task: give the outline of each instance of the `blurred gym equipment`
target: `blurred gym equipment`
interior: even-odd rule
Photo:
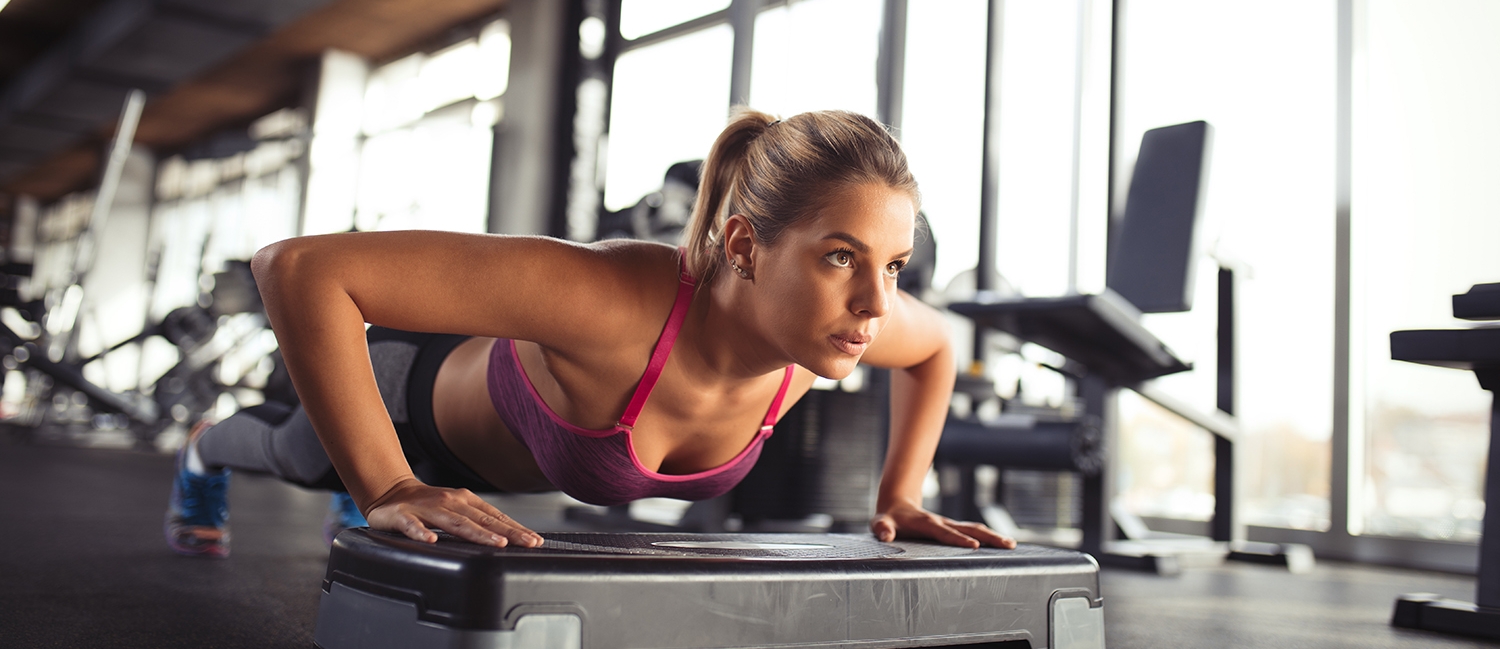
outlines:
[[[1058,370],[1075,386],[1082,412],[1038,419],[1035,413],[1002,414],[989,420],[951,418],[938,451],[938,462],[959,468],[939,475],[957,476],[958,484],[945,485],[945,514],[968,519],[984,515],[973,474],[975,465],[1072,471],[1082,476],[1081,548],[1104,563],[1175,574],[1184,561],[1215,561],[1227,556],[1282,564],[1299,571],[1309,569],[1311,557],[1304,547],[1246,543],[1233,522],[1233,371],[1224,371],[1233,361],[1233,273],[1221,268],[1219,280],[1219,415],[1203,414],[1143,385],[1147,380],[1191,369],[1139,322],[1141,314],[1191,310],[1201,189],[1210,141],[1209,124],[1199,121],[1153,129],[1144,133],[1124,213],[1108,255],[1106,288],[1101,294],[1030,298],[980,290],[973,301],[950,303],[949,309],[973,319],[978,330],[995,330],[1054,351],[1068,359]],[[1126,509],[1114,506],[1107,451],[1113,442],[1113,424],[1104,417],[1113,392],[1126,386],[1216,435],[1215,509],[1211,544],[1190,537],[1153,533]],[[991,382],[977,371],[961,378],[958,391],[971,395],[977,405],[998,398]]]
[[[629,238],[665,243],[676,246],[682,244],[682,233],[691,215],[701,173],[702,159],[673,163],[666,171],[661,189],[646,195],[633,206],[616,212],[605,212],[600,216],[596,239]]]
[[[1484,513],[1480,542],[1478,576],[1474,603],[1452,600],[1431,593],[1406,594],[1397,600],[1391,622],[1394,626],[1474,636],[1500,640],[1500,514],[1494,504],[1500,503],[1500,399],[1496,399],[1492,405],[1487,471],[1484,483],[1484,501],[1489,504]],[[1470,329],[1397,331],[1390,334],[1391,358],[1397,360],[1474,371],[1481,388],[1500,395],[1500,327],[1481,325]],[[1467,293],[1453,295],[1453,315],[1459,319],[1489,321],[1500,320],[1500,283],[1474,285]]]

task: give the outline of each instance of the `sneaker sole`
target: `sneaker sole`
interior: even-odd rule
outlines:
[[[179,542],[169,521],[164,524],[164,536],[169,548],[179,555],[196,557],[219,558],[227,558],[230,552],[227,541],[228,537],[227,531],[219,543],[203,545],[192,545]]]

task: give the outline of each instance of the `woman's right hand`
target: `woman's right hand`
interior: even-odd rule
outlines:
[[[429,486],[411,477],[398,483],[372,503],[364,515],[372,529],[401,533],[415,540],[432,543],[439,537],[429,528],[436,528],[473,543],[503,547],[512,544],[522,547],[540,547],[543,539],[467,489],[453,489]]]

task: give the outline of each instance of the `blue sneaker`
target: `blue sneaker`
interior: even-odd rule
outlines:
[[[221,558],[228,556],[230,537],[228,525],[227,492],[230,471],[226,469],[204,474],[193,473],[186,468],[187,447],[212,424],[204,421],[197,424],[189,436],[189,441],[177,454],[176,471],[165,521],[165,535],[169,547],[180,554]]]
[[[342,531],[349,528],[366,527],[368,523],[349,494],[345,492],[334,492],[330,500],[329,511],[323,522],[323,534],[325,542],[331,546],[336,536]]]

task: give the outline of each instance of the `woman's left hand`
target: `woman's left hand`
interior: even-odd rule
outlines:
[[[911,505],[898,505],[874,516],[870,528],[875,537],[882,542],[889,542],[898,537],[907,538],[927,538],[944,544],[962,547],[977,548],[985,545],[1012,550],[1016,545],[1015,541],[1000,534],[980,523],[957,521]]]

